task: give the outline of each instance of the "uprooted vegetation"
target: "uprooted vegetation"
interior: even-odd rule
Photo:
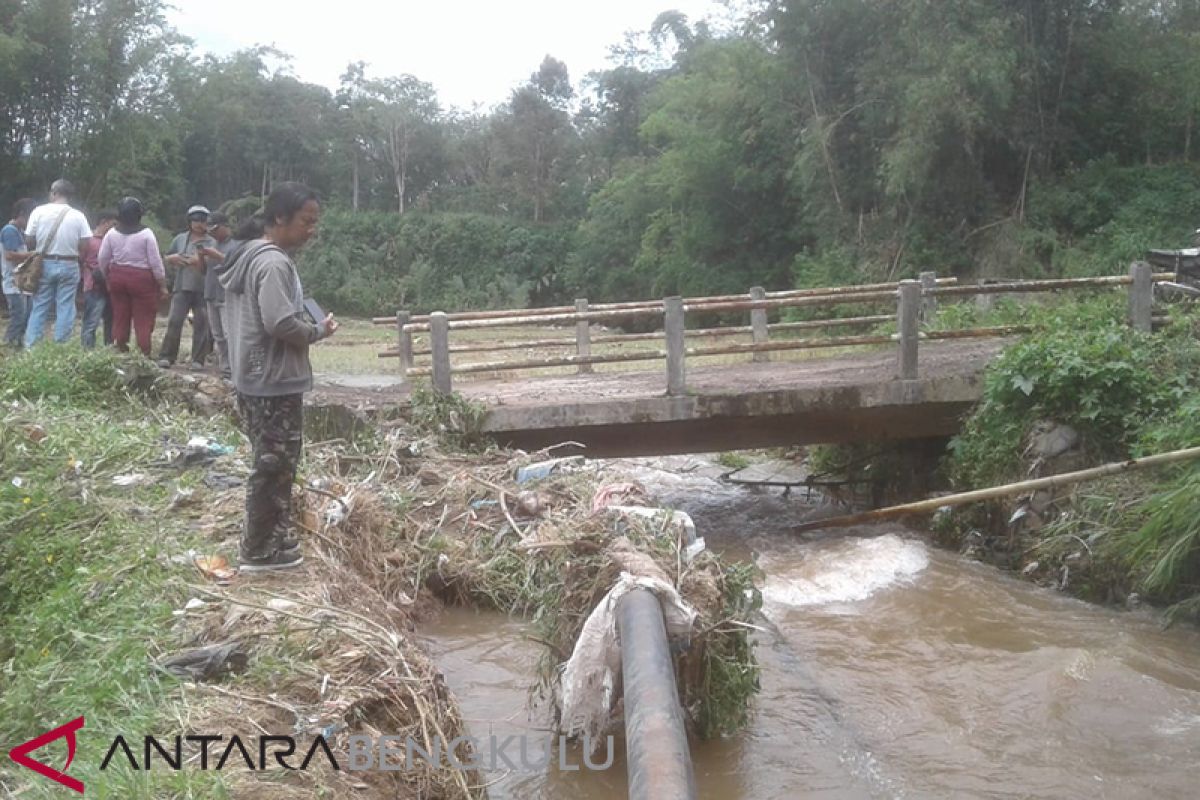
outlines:
[[[0,363],[0,479],[0,613],[0,656],[6,683],[0,703],[0,737],[19,742],[83,713],[88,721],[74,773],[100,796],[473,797],[485,794],[478,773],[422,767],[400,771],[347,773],[322,766],[310,770],[136,771],[119,758],[104,774],[97,771],[111,737],[193,733],[325,735],[337,751],[353,734],[385,734],[448,742],[466,731],[450,691],[412,634],[443,603],[462,603],[526,615],[548,649],[536,680],[546,697],[557,697],[556,676],[589,612],[621,571],[614,550],[627,541],[651,556],[700,615],[679,668],[681,695],[696,731],[707,736],[735,731],[745,722],[758,677],[746,626],[759,604],[753,571],[693,550],[671,516],[629,517],[596,506],[596,487],[619,479],[590,465],[516,483],[516,470],[544,456],[501,452],[463,453],[453,446],[478,442],[453,435],[469,426],[469,409],[446,406],[458,416],[444,421],[431,411],[421,428],[390,423],[387,431],[333,441],[307,451],[296,498],[306,558],[302,568],[285,576],[240,579],[231,568],[240,529],[248,447],[227,410],[232,407],[215,382],[159,373],[139,357],[47,347]],[[0,766],[0,786],[24,787],[30,773]],[[633,485],[617,493],[627,501],[638,495]]]

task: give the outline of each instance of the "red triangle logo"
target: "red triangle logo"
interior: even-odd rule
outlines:
[[[10,758],[15,762],[81,794],[84,792],[84,783],[40,762],[29,758],[28,754],[59,738],[66,737],[68,748],[68,758],[62,770],[68,769],[75,755],[76,747],[75,732],[84,726],[85,718],[81,716],[76,719],[13,748],[9,752]]]

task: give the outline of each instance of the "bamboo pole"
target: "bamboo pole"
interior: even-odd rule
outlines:
[[[1032,332],[1035,329],[1031,326],[1019,325],[1002,326],[971,329],[936,331],[922,332],[921,338],[929,340],[949,340],[975,338],[1001,337]]]
[[[666,359],[666,351],[662,350],[582,357],[573,355],[532,359],[516,362],[509,361],[483,362],[452,366],[450,372],[454,374],[529,369],[590,364],[615,363],[636,361]],[[429,367],[417,367],[408,371],[410,375],[420,376],[429,375],[431,371]]]
[[[925,292],[934,297],[942,297],[1049,291],[1064,289],[1095,287],[1124,286],[1132,282],[1131,275],[1039,280],[938,287]],[[1172,273],[1157,273],[1152,276],[1154,281],[1169,280]]]
[[[1129,275],[987,284],[957,285],[957,278],[937,278],[937,287],[924,292],[931,297],[973,295],[1019,292],[1050,291],[1056,289],[1127,285],[1131,280]],[[897,282],[849,286],[766,292],[767,301],[805,298],[812,299],[862,295],[896,290]],[[509,319],[522,319],[532,317],[551,317],[572,312],[574,306],[557,306],[538,309],[510,309],[483,311],[460,312],[448,315],[451,322]],[[746,295],[717,295],[685,299],[684,304],[690,311],[724,310],[718,306],[744,299]],[[593,312],[635,311],[661,309],[661,301],[632,301],[621,303],[597,304],[590,307]],[[429,315],[415,315],[411,319],[412,330],[427,330]],[[1152,275],[1155,282],[1175,280],[1175,273],[1163,272]],[[395,317],[373,317],[372,323],[378,325],[395,325]]]
[[[660,316],[664,313],[661,303],[656,307],[608,310],[594,310],[583,313],[571,312],[548,314],[532,314],[504,318],[459,320],[449,322],[449,330],[484,329],[540,324]],[[756,301],[743,299],[732,302],[708,303],[700,305],[684,305],[684,312],[746,311],[759,308],[772,309],[890,301],[897,295],[893,290],[867,293],[829,295]],[[405,330],[412,332],[421,332],[429,329],[429,323],[414,322],[405,326]]]
[[[825,294],[796,296],[753,301],[742,298],[731,301],[703,298],[683,304],[687,312],[745,311],[756,309],[773,309],[891,301],[896,297],[896,290],[858,291],[859,287],[840,287],[847,291],[827,290]],[[450,322],[451,330],[501,327],[562,322],[655,316],[663,314],[661,304],[653,305],[638,304],[634,307],[606,309],[601,305],[584,314],[569,312],[543,313],[536,310],[513,310],[512,315],[503,317],[459,319]],[[1129,285],[1132,280],[1129,275],[1088,278],[1063,279],[955,286],[942,286],[928,291],[931,296],[961,296],[1050,291],[1064,289]],[[410,322],[404,329],[413,332],[429,330],[428,322]],[[1154,281],[1168,280],[1172,273],[1155,273]],[[394,318],[378,318],[388,320],[389,324],[395,324]]]
[[[894,341],[894,336],[878,335],[879,336],[834,337],[760,343],[746,343],[712,347],[686,348],[683,352],[686,357],[696,357],[850,346],[859,346],[889,344]],[[484,362],[451,367],[451,373],[486,372],[609,363],[662,359],[666,358],[666,350],[648,350],[583,358],[571,355],[539,358],[522,361],[506,361]],[[416,367],[409,370],[409,374],[416,376],[428,375],[430,371],[428,367]]]
[[[741,311],[757,309],[773,309],[893,301],[897,295],[897,291],[893,289],[884,291],[807,296],[756,301],[742,299],[737,301],[696,304],[684,304],[685,311],[692,312]]]
[[[687,348],[686,356],[707,356],[824,348],[847,346],[866,346],[892,343],[895,339],[889,335],[833,337],[759,343],[743,343],[712,347]]]
[[[886,520],[910,515],[933,512],[944,507],[953,507],[1091,480],[1126,471],[1181,462],[1200,458],[1200,446],[1147,457],[1112,463],[1093,468],[941,497],[823,520],[800,524],[792,529],[796,533],[819,529],[843,527]]]
[[[527,349],[572,346],[576,344],[576,338],[559,338],[493,343],[451,345],[450,353],[492,352]],[[785,331],[874,325],[894,321],[894,315],[876,315],[836,319],[824,319],[785,323],[771,323],[770,331]],[[662,341],[663,331],[637,334],[624,334],[590,337],[591,344],[618,344],[645,341]],[[749,326],[697,329],[690,329],[685,332],[688,338],[718,337],[751,334],[753,329]],[[431,348],[413,349],[413,356],[426,356],[431,354]],[[398,355],[393,349],[378,353],[379,358],[394,358]]]
[[[881,283],[765,292],[766,299],[779,299],[845,295],[877,292],[897,288],[897,282]],[[451,321],[496,319],[565,313],[575,310],[573,306],[555,306],[538,309],[510,309],[460,312],[448,315]],[[600,311],[652,309],[661,307],[661,301],[629,301],[623,302],[591,305],[591,310]],[[684,304],[695,308],[704,304],[730,302],[745,299],[745,294],[685,298]],[[395,325],[395,317],[377,317],[372,319],[374,325]],[[937,286],[957,285],[958,278],[953,277],[937,279]],[[428,323],[429,315],[417,315],[412,317],[412,323]]]
[[[866,335],[769,341],[765,343],[744,343],[713,347],[687,348],[687,356],[706,356],[821,348],[880,345],[895,341],[895,335]],[[1028,333],[1034,330],[1033,326],[1014,325],[956,330],[921,332],[919,338],[929,340],[949,340],[1002,337]],[[559,358],[549,357],[522,362],[488,362],[488,371],[506,369],[505,364],[512,364],[512,369],[577,365],[581,363],[607,363],[596,356],[586,362],[574,357],[564,356]],[[498,350],[522,349],[526,347],[574,344],[574,340],[548,340],[516,346],[509,344],[483,347],[475,349],[468,346],[458,349],[451,347],[449,352],[484,352]],[[626,337],[603,337],[592,339],[593,343],[602,342],[663,340],[662,332],[648,334],[639,334]],[[397,351],[389,350],[376,354],[381,358],[394,358],[398,356]],[[876,318],[867,317],[859,319],[883,322],[892,321],[894,317],[889,315]],[[430,350],[416,350],[413,355],[430,355]],[[421,367],[409,371],[415,375],[424,375]],[[616,358],[612,362],[624,360],[643,360]],[[661,351],[638,351],[648,353]],[[1155,318],[1160,322],[1166,318]],[[647,355],[646,359],[656,357]]]

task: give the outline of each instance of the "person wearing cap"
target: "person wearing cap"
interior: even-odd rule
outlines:
[[[202,368],[203,346],[208,334],[208,327],[204,296],[205,275],[209,256],[204,253],[204,248],[215,248],[217,242],[208,234],[207,223],[210,211],[202,205],[193,205],[187,212],[189,229],[175,237],[167,251],[164,262],[177,268],[174,285],[174,293],[168,318],[167,329],[160,347],[158,365],[166,369],[174,364],[178,357],[183,327],[189,313],[193,315],[193,329],[191,351],[193,367]]]
[[[36,207],[30,216],[25,232],[29,250],[44,253],[42,276],[33,295],[23,345],[30,348],[42,339],[52,305],[55,310],[54,340],[61,343],[70,339],[76,316],[75,300],[80,277],[80,267],[93,231],[85,215],[71,206],[70,202],[76,195],[75,187],[68,181],[59,178],[50,187],[50,202]]]

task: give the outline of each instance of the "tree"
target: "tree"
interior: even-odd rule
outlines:
[[[574,163],[577,136],[566,108],[573,95],[566,66],[548,55],[528,82],[513,92],[508,103],[496,114],[495,127],[499,149],[497,155],[498,166],[501,176],[511,182],[531,207],[533,221],[540,222],[547,218],[547,209],[556,191],[564,182]]]
[[[433,86],[410,75],[377,79],[365,79],[361,69],[349,72],[343,79],[344,87],[349,78],[351,116],[357,137],[367,156],[386,166],[395,189],[398,212],[403,215],[412,198],[436,184],[444,169],[444,146],[440,107]]]

